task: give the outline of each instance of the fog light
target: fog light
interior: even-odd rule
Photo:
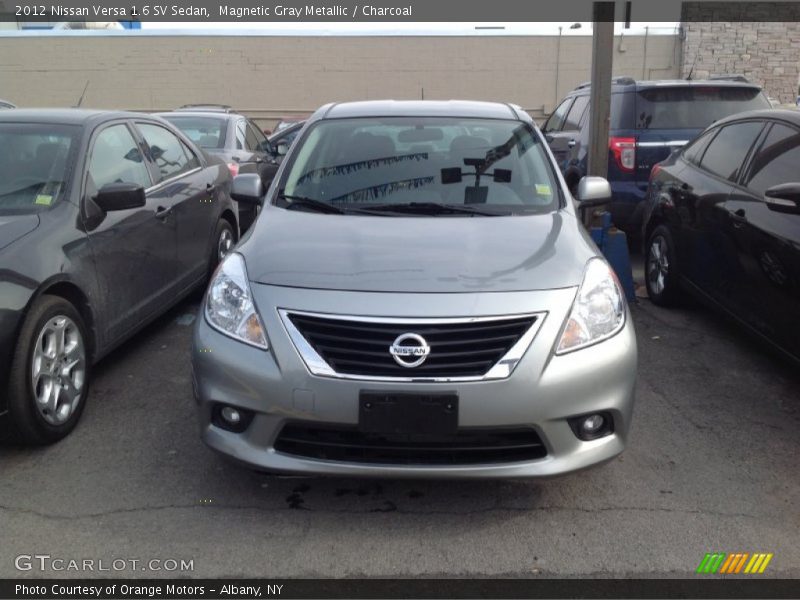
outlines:
[[[569,424],[574,434],[583,441],[588,441],[600,438],[611,434],[614,430],[612,416],[607,412],[601,412],[575,417],[568,419]]]
[[[222,418],[230,424],[236,426],[241,422],[241,414],[235,408],[225,406],[221,411]]]
[[[219,428],[236,433],[244,432],[249,426],[254,416],[251,411],[222,404],[215,404],[212,410],[212,423]]]
[[[593,435],[603,427],[605,423],[603,416],[599,414],[591,415],[583,419],[580,424],[580,428],[583,434]],[[238,412],[237,414],[237,421],[238,419]]]

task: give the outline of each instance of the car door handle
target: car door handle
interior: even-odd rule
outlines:
[[[567,144],[568,147],[571,148],[575,147],[577,142],[576,141],[575,139],[570,139]]]
[[[173,210],[173,206],[167,207],[160,206],[156,209],[155,216],[158,219],[164,219],[170,215]]]
[[[206,186],[206,190],[208,193],[212,193],[216,189],[216,185],[211,183],[208,183]]]
[[[733,225],[733,227],[738,229],[742,227],[746,222],[746,214],[744,209],[739,209],[731,213],[731,218]]]

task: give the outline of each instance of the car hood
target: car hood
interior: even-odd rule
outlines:
[[[0,250],[2,250],[17,240],[31,232],[38,227],[40,220],[38,215],[34,214],[22,215],[0,216]]]
[[[580,283],[586,262],[597,252],[572,215],[555,211],[544,215],[503,217],[386,217],[331,215],[291,211],[267,205],[260,216],[254,229],[240,247],[251,281],[270,285],[337,290],[422,293],[527,291],[571,287]]]

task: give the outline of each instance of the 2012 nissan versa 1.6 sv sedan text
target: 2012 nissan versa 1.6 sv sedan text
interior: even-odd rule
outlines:
[[[579,223],[574,205],[542,136],[528,115],[516,106],[490,103],[376,101],[329,105],[318,110],[292,148],[266,195],[256,175],[241,175],[233,181],[232,196],[243,201],[264,198],[264,207],[255,225],[213,275],[194,333],[192,362],[203,440],[216,450],[252,467],[270,471],[394,477],[534,477],[570,472],[611,459],[624,449],[632,413],[637,358],[635,333],[618,280]],[[607,181],[586,177],[579,186],[578,201],[589,205],[609,198]]]

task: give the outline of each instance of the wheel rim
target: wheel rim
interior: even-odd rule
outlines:
[[[653,238],[649,248],[647,264],[647,278],[650,288],[655,294],[662,294],[666,286],[666,282],[669,272],[669,261],[667,251],[668,247],[666,239],[660,235]]]
[[[76,323],[66,316],[60,315],[49,320],[40,331],[34,348],[31,373],[31,382],[36,408],[45,420],[52,425],[60,425],[69,420],[82,400],[86,373],[86,351],[84,341]]]
[[[233,245],[233,236],[230,230],[226,228],[221,233],[218,242],[218,260],[222,260],[228,254],[230,250]]]

